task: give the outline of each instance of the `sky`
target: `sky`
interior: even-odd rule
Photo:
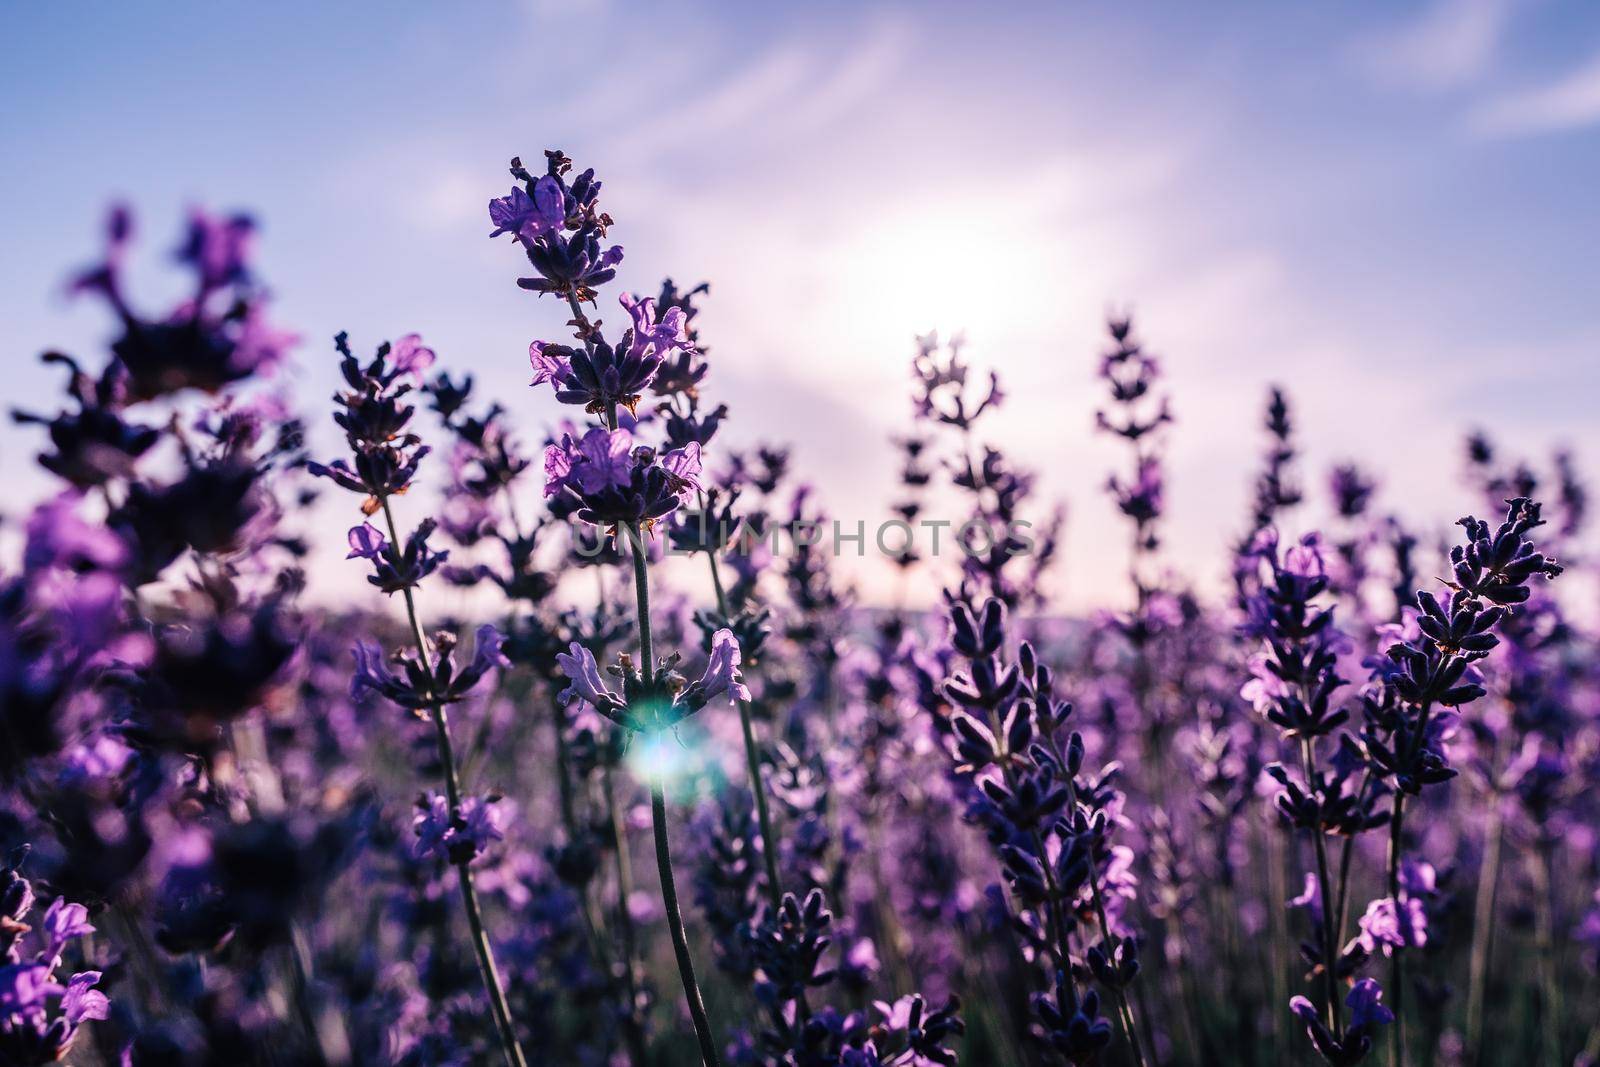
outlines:
[[[714,360],[710,393],[730,405],[729,443],[788,442],[829,510],[849,520],[887,518],[896,458],[887,440],[908,425],[909,360],[917,333],[965,330],[974,363],[998,369],[1011,399],[983,434],[1038,472],[1043,498],[1065,500],[1070,517],[1058,602],[1069,611],[1117,601],[1126,535],[1102,487],[1120,449],[1092,431],[1105,313],[1128,308],[1168,372],[1173,399],[1166,561],[1205,586],[1226,574],[1225,549],[1245,521],[1268,383],[1288,389],[1304,448],[1303,478],[1319,500],[1329,466],[1353,458],[1381,477],[1380,507],[1441,526],[1477,504],[1458,484],[1464,433],[1483,426],[1510,452],[1536,459],[1570,445],[1586,470],[1600,470],[1600,299],[1596,298],[1597,171],[1600,167],[1600,7],[1580,0],[1451,0],[1373,5],[1130,3],[523,3],[7,6],[0,10],[0,295],[6,406],[51,408],[60,382],[34,359],[54,347],[98,361],[112,326],[101,308],[63,296],[64,276],[96,258],[105,204],[124,198],[140,218],[134,290],[154,307],[178,291],[167,258],[188,205],[250,209],[262,222],[259,262],[279,322],[299,332],[295,392],[313,422],[324,427],[336,371],[328,337],[345,328],[360,347],[414,330],[510,409],[530,442],[558,415],[554,402],[528,387],[527,342],[560,333],[563,311],[516,288],[520,260],[506,241],[489,242],[486,201],[509,190],[506,160],[558,146],[603,177],[628,290],[653,291],[662,276],[713,284],[700,323]],[[49,488],[30,468],[38,431],[0,426],[7,510]],[[328,428],[315,441],[330,456],[339,444]]]

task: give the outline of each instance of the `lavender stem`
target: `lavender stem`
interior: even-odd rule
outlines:
[[[1473,936],[1470,955],[1469,985],[1466,1007],[1466,1048],[1472,1051],[1474,1063],[1482,1062],[1483,1014],[1488,971],[1492,950],[1492,924],[1497,893],[1502,844],[1501,801],[1498,790],[1491,790],[1489,822],[1485,832],[1485,854],[1475,893]]]
[[[657,775],[651,780],[652,816],[658,870],[664,907],[680,976],[705,1067],[721,1067],[706,1010],[698,984],[683,922],[673,873],[663,784]],[[650,614],[648,570],[645,546],[638,526],[631,523],[625,526],[632,550],[642,674],[647,686],[653,681],[655,669]]]
[[[751,790],[755,801],[763,848],[763,855],[767,877],[769,899],[775,914],[782,902],[782,888],[778,865],[778,853],[763,781],[759,751],[755,738],[749,704],[745,701],[736,701],[740,717]],[[707,551],[707,556],[719,614],[726,620],[728,616],[728,605],[715,551]]]
[[[1405,1067],[1403,961],[1402,951],[1397,947],[1391,957],[1390,996],[1394,1021],[1390,1028],[1390,1067]],[[1399,890],[1399,868],[1402,838],[1404,793],[1395,792],[1390,827],[1387,880],[1388,894],[1391,899],[1398,900]]]
[[[498,1034],[507,1062],[515,1067],[526,1067],[525,1057],[517,1041],[505,994],[482,919],[469,859],[456,864],[462,897],[471,933],[472,942]],[[443,770],[447,801],[452,822],[459,820],[460,788],[446,712],[443,705],[436,700],[429,703],[429,712],[435,729],[437,750]],[[431,656],[420,623],[412,589],[408,586],[402,590],[408,619],[421,663],[432,676]],[[400,544],[397,527],[389,500],[386,495],[380,499],[391,544]]]

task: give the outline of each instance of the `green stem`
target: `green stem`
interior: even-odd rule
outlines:
[[[1396,947],[1391,957],[1389,1000],[1395,1021],[1390,1025],[1390,1067],[1405,1067],[1404,1011],[1404,985],[1403,949]],[[1390,827],[1387,880],[1388,894],[1391,900],[1398,902],[1399,886],[1399,869],[1402,841],[1404,802],[1404,794],[1397,791],[1394,796]]]
[[[1348,925],[1349,883],[1356,834],[1350,834],[1344,838],[1341,847],[1336,913],[1337,914],[1336,943],[1342,946]],[[1363,781],[1357,796],[1357,808],[1364,811],[1366,794],[1372,779],[1372,771],[1368,770],[1363,777]]]
[[[650,783],[656,857],[664,908],[684,992],[699,1045],[704,1067],[721,1067],[706,1010],[698,984],[683,922],[672,867],[665,798],[662,783],[657,775]],[[648,690],[654,679],[654,658],[650,614],[648,567],[644,542],[637,524],[630,523],[625,526],[631,544],[635,585],[637,622],[639,631],[642,674]]]
[[[1272,931],[1270,942],[1270,986],[1272,1035],[1275,1055],[1283,1052],[1287,1045],[1283,1022],[1288,1013],[1283,1010],[1289,999],[1287,977],[1290,966],[1286,953],[1287,946],[1291,945],[1284,904],[1288,897],[1286,869],[1287,857],[1283,838],[1273,825],[1256,825],[1263,836],[1268,865],[1268,891],[1270,895],[1267,908]]]
[[[1323,943],[1323,965],[1326,1002],[1325,1010],[1331,1032],[1338,1034],[1340,1030],[1340,1005],[1338,995],[1338,947],[1335,943],[1334,920],[1335,899],[1333,895],[1327,857],[1325,835],[1319,816],[1318,824],[1313,831],[1319,890],[1322,902],[1321,913],[1321,931]],[[1311,738],[1302,735],[1300,739],[1302,766],[1308,790],[1315,790],[1314,753]]]
[[[1395,1019],[1390,1028],[1390,1047],[1391,1067],[1404,1067],[1406,1054],[1404,1004],[1405,995],[1404,980],[1403,946],[1396,946],[1391,958],[1391,991],[1390,1002]],[[1397,790],[1394,795],[1391,818],[1387,865],[1387,893],[1398,909],[1399,893],[1399,873],[1403,840],[1403,819],[1405,794]],[[1407,741],[1404,726],[1397,734],[1397,744],[1423,745],[1425,739],[1433,705],[1429,702],[1421,705],[1413,740]]]
[[[513,1067],[526,1067],[526,1061],[517,1039],[503,987],[483,922],[470,864],[468,860],[456,864],[462,898],[483,983],[490,1000],[491,1011],[506,1060]],[[438,753],[443,768],[447,802],[452,822],[460,819],[460,788],[446,710],[441,702],[431,700],[428,708],[435,730]],[[403,590],[408,619],[421,664],[429,677],[433,672],[430,653],[420,623],[412,589],[408,585]],[[399,540],[396,523],[388,497],[382,497],[381,502],[391,543],[398,548]]]
[[[770,902],[775,914],[782,901],[782,888],[778,865],[778,853],[766,796],[759,751],[754,732],[750,707],[747,701],[737,701],[743,737],[747,767],[761,835]],[[707,551],[707,556],[719,614],[726,621],[729,617],[728,604],[715,551]]]
[[[617,920],[621,938],[628,1009],[624,1017],[624,1025],[635,1067],[642,1067],[649,1062],[642,1028],[638,1019],[638,983],[635,962],[637,955],[637,940],[629,902],[634,891],[625,822],[621,806],[617,804],[611,766],[608,762],[603,769],[603,786],[613,839],[613,850],[618,893],[618,911]]]
[[[1466,1045],[1475,1063],[1482,1063],[1485,1022],[1483,1017],[1488,971],[1492,950],[1492,931],[1502,846],[1501,799],[1497,790],[1491,790],[1489,821],[1485,834],[1485,854],[1476,889],[1466,1014]]]
[[[1547,1067],[1558,1067],[1562,1064],[1561,1045],[1562,1001],[1554,926],[1554,913],[1552,897],[1552,870],[1550,840],[1541,833],[1533,851],[1533,878],[1536,897],[1535,914],[1536,945],[1539,956],[1541,987],[1540,1019],[1542,1024],[1540,1044]]]
[[[705,1067],[719,1067],[720,1062],[710,1028],[709,1021],[697,982],[679,904],[672,868],[666,809],[662,784],[659,780],[651,783],[652,814],[658,869],[673,947],[703,1060]]]

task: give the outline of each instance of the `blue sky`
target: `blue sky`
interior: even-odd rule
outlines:
[[[652,289],[661,275],[714,283],[703,320],[734,441],[790,440],[833,511],[870,520],[883,515],[894,461],[882,442],[906,420],[906,364],[916,332],[965,327],[975,359],[998,366],[1014,398],[991,437],[1016,451],[1072,509],[1063,603],[1080,606],[1110,598],[1122,537],[1100,486],[1117,450],[1091,433],[1101,316],[1130,305],[1169,369],[1179,421],[1172,438],[1170,559],[1203,580],[1222,574],[1221,550],[1242,520],[1266,383],[1281,382],[1295,399],[1313,482],[1337,459],[1358,458],[1382,474],[1384,505],[1421,519],[1450,520],[1471,504],[1454,484],[1463,432],[1480,424],[1535,458],[1564,442],[1600,469],[1600,301],[1595,298],[1596,175],[1600,167],[1600,7],[1574,0],[1436,0],[1393,5],[1163,4],[564,4],[8,5],[0,14],[0,322],[5,322],[6,406],[52,404],[57,380],[32,364],[46,346],[96,357],[110,326],[97,308],[61,296],[64,274],[94,257],[103,204],[125,197],[140,214],[142,291],[158,302],[176,281],[161,265],[186,204],[249,208],[262,218],[261,265],[282,322],[300,332],[298,393],[320,423],[334,382],[327,338],[347,328],[360,345],[415,330],[514,410],[535,439],[554,406],[527,388],[526,343],[556,333],[563,315],[514,288],[518,260],[504,242],[488,242],[484,203],[507,189],[506,159],[558,145],[605,178],[629,288]],[[8,482],[31,490],[32,434],[3,427],[0,448]]]

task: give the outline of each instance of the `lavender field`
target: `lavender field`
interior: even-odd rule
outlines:
[[[271,215],[192,206],[171,234],[104,188],[100,247],[67,248],[66,314],[105,326],[102,339],[36,353],[9,343],[0,535],[0,1066],[448,1065],[949,1067],[1358,1064],[1422,1067],[1600,1066],[1600,565],[1584,453],[1555,429],[1530,436],[1518,400],[1539,364],[1427,364],[1428,399],[1389,423],[1372,413],[1408,386],[1399,364],[1362,382],[1375,407],[1339,422],[1384,458],[1330,459],[1305,430],[1302,403],[1324,412],[1317,366],[1284,358],[1266,389],[1228,376],[1187,393],[1168,365],[1189,340],[1162,334],[1107,281],[1095,341],[994,359],[983,337],[899,321],[892,387],[829,348],[801,286],[741,312],[649,223],[661,199],[585,158],[499,131],[509,168],[472,171],[455,228],[494,255],[495,301],[514,296],[526,351],[456,352],[417,324],[432,319],[399,288],[351,316],[382,329],[311,333],[276,300]],[[861,428],[718,330],[751,322],[818,352],[817,378],[869,396],[890,427],[853,458]],[[1220,546],[1177,521],[1172,500],[1197,467]],[[1214,443],[1178,435],[1189,419],[1228,430],[1254,458],[1216,470]],[[1002,235],[961,293],[1015,266]],[[1538,381],[1553,414],[1590,379]],[[861,505],[872,463],[893,470],[891,487]],[[1082,500],[1058,492],[1063,468],[1099,487]],[[677,272],[644,287],[624,264],[641,261]],[[783,436],[809,404],[814,434]],[[817,213],[851,214],[831,186]],[[919,223],[954,242],[960,219]],[[789,254],[752,240],[753,265]]]

